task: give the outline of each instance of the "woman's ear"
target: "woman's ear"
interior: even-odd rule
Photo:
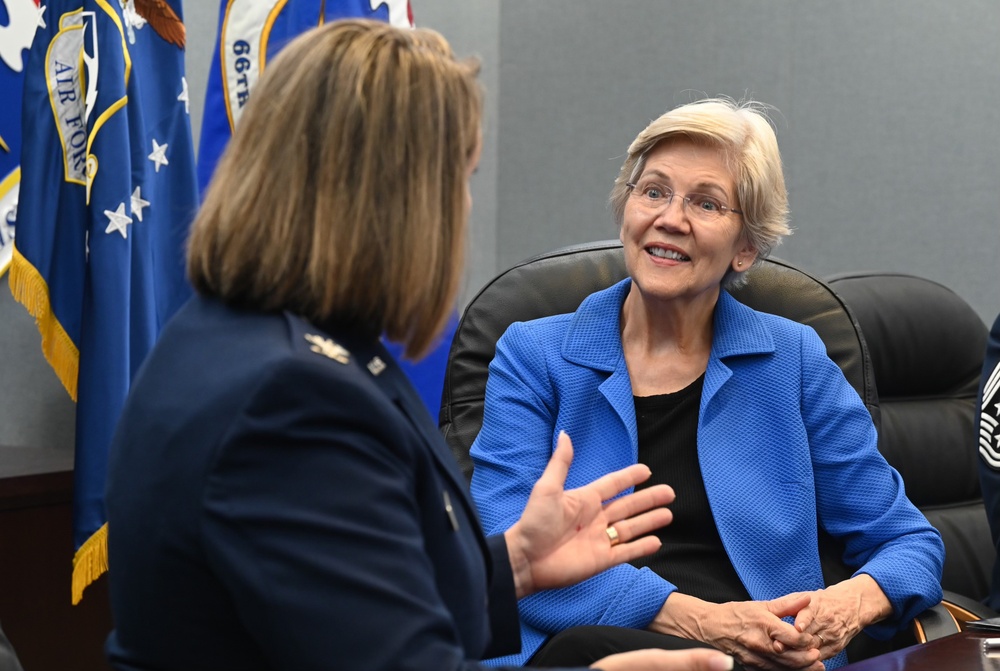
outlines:
[[[735,256],[732,262],[732,269],[736,272],[743,272],[747,270],[751,267],[757,256],[757,251],[751,247],[747,247],[740,250]]]

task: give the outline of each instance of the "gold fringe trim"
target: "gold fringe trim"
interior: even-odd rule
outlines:
[[[89,538],[81,546],[77,551],[73,560],[72,591],[72,604],[76,605],[82,600],[84,589],[96,580],[108,570],[107,530],[108,526],[106,522]]]
[[[42,338],[42,352],[74,402],[77,400],[77,386],[79,363],[79,350],[58,320],[52,310],[47,282],[30,262],[20,254],[15,241],[9,276],[9,285],[15,300],[23,304],[35,320]]]

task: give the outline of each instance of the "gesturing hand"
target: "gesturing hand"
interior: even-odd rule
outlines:
[[[505,534],[518,598],[542,590],[570,585],[592,576],[610,567],[656,551],[660,545],[659,538],[643,535],[670,523],[673,514],[663,506],[673,501],[675,492],[667,485],[659,485],[604,503],[624,490],[648,479],[650,472],[646,465],[637,464],[606,475],[580,488],[564,491],[566,477],[573,457],[572,442],[565,433],[561,433],[554,453],[542,475],[535,485],[520,519]],[[613,546],[607,529],[613,524],[620,542]]]
[[[646,649],[614,654],[597,661],[590,667],[604,671],[729,671],[734,667],[733,658],[718,651],[706,649],[674,650],[660,650]]]

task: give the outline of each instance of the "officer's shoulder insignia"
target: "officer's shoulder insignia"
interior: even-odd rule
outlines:
[[[311,345],[310,350],[342,364],[349,364],[349,352],[331,339],[312,334],[305,334],[305,338]]]
[[[998,362],[984,383],[979,430],[979,449],[980,455],[984,462],[994,470],[1000,470],[1000,430],[998,426],[1000,422],[1000,362]]]
[[[370,372],[373,376],[379,376],[387,367],[387,365],[380,357],[376,356],[368,362],[367,367]]]

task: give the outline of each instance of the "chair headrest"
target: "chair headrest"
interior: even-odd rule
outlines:
[[[977,468],[978,453],[975,432],[975,403],[988,334],[986,325],[966,301],[945,286],[928,279],[900,273],[860,272],[832,276],[828,282],[850,307],[864,333],[871,356],[880,401],[881,425],[878,449],[903,477],[909,498],[919,507],[958,505],[977,500],[981,497]]]
[[[831,276],[827,281],[850,307],[861,327],[870,351],[880,398],[921,396],[940,394],[976,396],[989,331],[979,316],[967,302],[950,289],[932,280],[906,274],[878,272],[856,272]]]

